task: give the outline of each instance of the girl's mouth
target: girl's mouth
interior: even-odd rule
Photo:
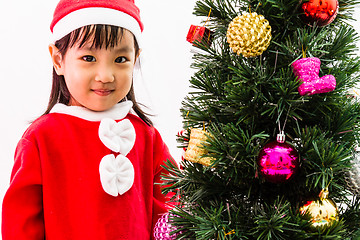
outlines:
[[[107,96],[111,94],[114,90],[102,89],[93,89],[92,91],[96,94],[100,96]]]

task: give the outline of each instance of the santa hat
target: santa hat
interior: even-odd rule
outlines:
[[[97,24],[103,24],[117,26],[124,28],[133,33],[138,42],[140,42],[140,38],[143,27],[140,17],[140,12],[137,6],[135,5],[134,0],[60,0],[55,10],[50,28],[55,42],[78,28],[88,25]]]

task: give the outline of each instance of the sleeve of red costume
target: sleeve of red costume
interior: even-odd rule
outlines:
[[[166,160],[171,160],[176,164],[169,152],[168,148],[162,140],[158,132],[156,130],[155,136],[154,157],[155,164],[154,173],[154,183],[153,210],[152,230],[151,239],[153,239],[153,231],[156,223],[159,218],[170,209],[165,203],[170,200],[171,196],[168,195],[166,196],[161,193],[161,185],[157,183],[162,183],[161,179],[161,175],[169,173],[160,165],[165,165]]]
[[[41,170],[38,149],[33,143],[25,139],[21,139],[17,147],[15,154],[15,161],[11,177],[10,186],[4,197],[2,209],[2,240],[45,240],[44,230],[42,195]]]

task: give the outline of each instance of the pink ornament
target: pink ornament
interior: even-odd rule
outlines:
[[[265,145],[263,149],[260,152],[258,159],[259,168],[260,172],[267,181],[274,183],[283,183],[289,179],[295,174],[299,167],[299,160],[298,153],[294,147],[289,144],[285,143],[281,143],[274,141]]]
[[[169,222],[169,213],[164,213],[161,218],[159,218],[154,228],[154,239],[157,240],[175,240],[178,234],[174,234],[170,235],[170,232],[176,230],[176,227],[171,225]]]
[[[312,57],[314,58],[303,58],[296,61],[292,64],[294,74],[299,78],[302,82],[298,89],[300,95],[302,96],[308,94],[310,95],[329,92],[334,90],[336,86],[336,78],[332,75],[327,75],[320,78],[319,75],[320,66],[321,62],[319,58]]]

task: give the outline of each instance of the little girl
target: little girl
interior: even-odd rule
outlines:
[[[52,89],[48,108],[45,113],[31,124],[19,142],[16,151],[10,186],[3,200],[2,221],[2,240],[92,240],[117,240],[122,239],[145,240],[152,239],[152,230],[158,218],[167,210],[165,204],[167,198],[162,195],[160,187],[160,175],[166,173],[161,166],[166,160],[171,159],[168,149],[149,119],[135,101],[132,78],[134,67],[140,53],[139,42],[143,26],[134,0],[61,0],[55,10],[51,28],[55,41],[49,48],[54,68]]]

